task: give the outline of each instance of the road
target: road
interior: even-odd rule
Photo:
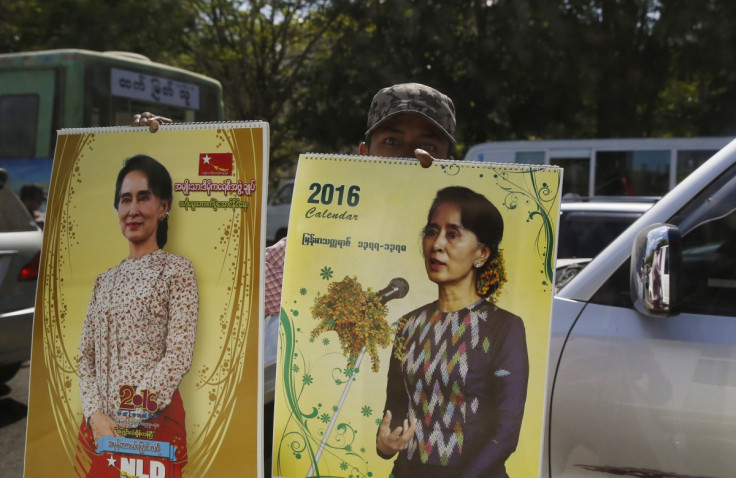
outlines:
[[[12,379],[4,385],[0,383],[0,476],[4,478],[22,478],[23,475],[28,396],[30,367],[26,362]]]

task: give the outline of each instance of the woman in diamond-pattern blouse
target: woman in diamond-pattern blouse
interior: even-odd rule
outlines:
[[[438,286],[438,299],[406,315],[400,320],[389,367],[385,413],[377,435],[377,453],[387,459],[395,457],[393,477],[506,478],[505,462],[517,446],[525,403],[529,371],[524,325],[521,318],[494,305],[501,286],[506,281],[502,252],[499,247],[503,234],[503,219],[494,205],[483,196],[467,188],[454,186],[440,190],[432,204],[423,233],[423,251],[428,278]]]

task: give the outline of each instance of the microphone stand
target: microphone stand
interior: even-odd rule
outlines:
[[[344,389],[335,411],[323,436],[313,461],[307,474],[307,478],[312,477],[316,470],[317,464],[320,459],[333,428],[337,420],[337,417],[343,405],[352,384],[355,379],[355,373],[353,373],[347,383]],[[389,286],[377,293],[377,295],[382,296],[381,300],[383,304],[395,298],[403,298],[408,291],[409,286],[405,279],[401,278],[395,278],[390,281]],[[366,346],[364,345],[354,363],[353,369],[358,370],[366,351]]]
[[[317,464],[326,445],[326,443],[330,435],[336,421],[339,413],[346,398],[352,383],[354,380],[354,373],[348,381],[344,389],[341,397],[337,405],[337,409],[333,415],[329,424],[323,436],[322,440],[316,453],[312,464],[306,476],[309,477],[313,476]],[[366,346],[363,346],[356,360],[353,368],[358,369],[366,350]]]

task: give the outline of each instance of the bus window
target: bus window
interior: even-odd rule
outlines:
[[[35,156],[39,103],[39,98],[37,94],[0,95],[0,157],[31,158]]]
[[[595,195],[614,196],[664,196],[669,189],[670,150],[643,150],[641,151],[600,151],[596,152]]]
[[[1,158],[27,159],[42,156],[48,156],[52,149],[55,130],[52,118],[54,111],[56,72],[51,68],[43,67],[24,70],[0,68],[0,96],[3,100],[3,114],[15,114],[22,116],[23,126],[16,124],[16,120],[11,118],[9,123],[3,125],[2,131],[3,137]],[[14,152],[25,152],[21,155],[9,154]],[[29,111],[18,111],[26,108],[33,108]],[[23,144],[11,144],[18,142]],[[33,135],[31,139],[27,137]]]
[[[677,153],[677,169],[676,173],[677,183],[681,182],[686,177],[718,151],[716,150],[679,150]]]
[[[734,137],[691,137],[687,138],[617,138],[499,141],[482,143],[469,147],[465,159],[478,161],[536,164],[548,164],[564,167],[562,194],[576,194],[582,196],[662,196],[711,156],[732,141]]]
[[[563,195],[568,194],[572,194],[585,197],[590,195],[589,189],[590,167],[590,162],[589,158],[579,158],[551,158],[550,164],[564,168],[562,191]]]

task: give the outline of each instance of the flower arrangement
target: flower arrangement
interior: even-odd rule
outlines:
[[[351,278],[346,276],[343,280],[331,283],[326,294],[322,295],[318,294],[311,309],[312,314],[319,322],[317,326],[311,333],[311,337],[315,339],[321,332],[332,331],[337,332],[343,353],[348,359],[348,367],[354,367],[357,359],[364,347],[371,357],[371,367],[374,372],[378,372],[380,363],[378,355],[378,347],[386,347],[391,343],[392,329],[385,319],[388,311],[377,295],[369,289],[365,291],[355,277]]]

